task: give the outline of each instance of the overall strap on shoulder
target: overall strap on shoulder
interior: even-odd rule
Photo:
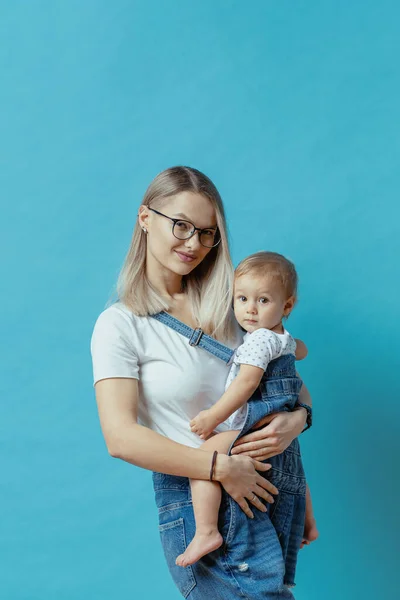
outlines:
[[[199,328],[193,329],[167,313],[164,311],[150,316],[166,325],[189,339],[189,345],[194,346],[198,346],[220,359],[228,364],[233,356],[234,352],[233,350],[206,334]]]

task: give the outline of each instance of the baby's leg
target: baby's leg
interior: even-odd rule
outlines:
[[[176,565],[184,567],[189,566],[206,554],[215,550],[222,545],[223,539],[218,530],[218,516],[221,499],[221,487],[219,483],[205,480],[190,480],[196,528],[195,536],[183,554],[179,555],[176,560]],[[216,435],[210,438],[202,444],[201,449],[208,451],[216,451],[227,454],[230,446],[237,436],[238,431],[228,431]]]

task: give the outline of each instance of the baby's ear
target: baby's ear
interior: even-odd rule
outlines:
[[[296,297],[294,296],[290,296],[292,297],[288,298],[285,304],[284,309],[284,315],[287,319],[288,318],[295,305],[296,301]]]

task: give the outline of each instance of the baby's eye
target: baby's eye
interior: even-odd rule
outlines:
[[[244,296],[239,296],[238,299],[240,302],[244,302],[246,301],[246,297]]]
[[[262,297],[261,299],[260,297],[260,302],[265,304],[269,302],[268,298]]]

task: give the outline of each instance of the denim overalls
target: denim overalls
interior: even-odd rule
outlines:
[[[306,482],[300,452],[297,437],[284,452],[267,460],[272,466],[270,471],[263,473],[280,491],[273,504],[267,504],[268,513],[254,509],[254,519],[248,518],[233,499],[222,488],[222,500],[219,515],[218,527],[225,543],[217,550],[205,556],[194,565],[184,568],[175,565],[175,558],[184,551],[196,532],[189,479],[155,472],[153,478],[156,502],[159,512],[159,530],[168,567],[175,583],[183,596],[192,600],[253,600],[294,599],[288,586],[293,586],[298,552],[304,531]],[[294,356],[286,355],[272,361],[263,376],[260,387],[248,401],[246,419],[238,438],[253,430],[256,423],[268,413],[294,409],[302,383],[296,375]],[[190,345],[199,346],[227,363],[232,359],[233,351],[216,340],[206,335],[199,329],[194,330],[163,311],[153,317],[188,338]]]

